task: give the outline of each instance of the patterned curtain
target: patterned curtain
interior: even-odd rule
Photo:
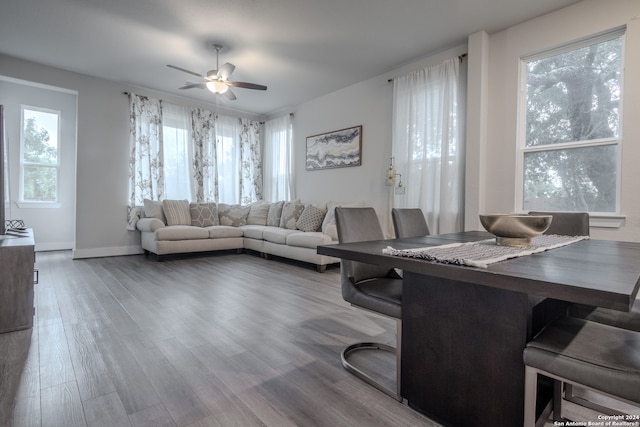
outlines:
[[[248,204],[257,200],[263,200],[263,184],[262,161],[260,146],[260,126],[259,122],[250,120],[245,118],[239,118],[240,130],[240,156],[241,160],[240,189],[240,200],[241,204]]]
[[[154,200],[162,200],[164,195],[163,158],[162,135],[162,104],[161,100],[130,94],[129,98],[130,110],[130,149],[129,172],[129,204],[130,208],[143,205],[143,199],[148,198]]]
[[[195,202],[199,203],[206,202],[219,202],[218,158],[217,160],[217,144],[215,132],[215,124],[216,118],[212,112],[205,110],[195,108],[191,110],[191,120],[193,148],[192,175],[193,173],[192,188],[192,194],[195,194]]]

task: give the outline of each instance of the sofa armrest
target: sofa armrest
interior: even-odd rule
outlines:
[[[137,229],[143,232],[154,232],[158,229],[162,228],[166,226],[162,220],[155,218],[141,218],[136,225]]]

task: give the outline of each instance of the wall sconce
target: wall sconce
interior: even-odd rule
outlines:
[[[406,190],[402,182],[402,176],[400,173],[396,172],[394,166],[393,162],[394,158],[392,156],[391,159],[390,164],[387,170],[387,174],[385,182],[386,186],[394,187],[395,194],[405,194]],[[396,176],[399,176],[399,181],[396,187]]]

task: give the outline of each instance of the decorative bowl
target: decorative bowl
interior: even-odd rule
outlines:
[[[496,236],[496,244],[507,246],[529,246],[531,242],[531,238],[544,233],[549,227],[553,217],[549,215],[508,214],[507,214],[481,214],[479,217],[482,224],[485,229]]]

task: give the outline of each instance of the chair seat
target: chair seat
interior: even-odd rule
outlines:
[[[573,382],[634,402],[640,402],[640,333],[582,319],[570,318],[563,318],[549,325],[533,340],[527,344],[523,357],[526,365]]]
[[[350,302],[355,305],[361,307],[395,318],[402,318],[402,279],[392,278],[376,278],[362,281],[356,284],[357,292],[353,293]]]

